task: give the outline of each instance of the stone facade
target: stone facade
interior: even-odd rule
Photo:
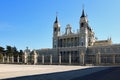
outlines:
[[[109,65],[118,64],[116,65],[120,64],[120,44],[112,44],[112,42],[111,38],[110,38],[106,40],[96,40],[95,37],[93,29],[90,26],[88,22],[88,20],[84,12],[84,8],[82,11],[82,14],[80,18],[79,24],[79,28],[76,32],[72,32],[72,28],[70,24],[67,25],[64,34],[61,34],[61,30],[60,24],[58,20],[58,18],[56,15],[56,19],[53,25],[53,48],[51,49],[44,49],[29,51],[31,50],[27,49],[24,51],[24,63],[37,64],[67,64],[72,65],[70,64],[85,65],[100,65],[111,64]]]

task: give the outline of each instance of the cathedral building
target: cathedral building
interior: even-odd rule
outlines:
[[[106,52],[106,49],[111,49],[113,50],[112,46],[115,50],[115,47],[113,46],[118,46],[120,45],[112,45],[112,41],[111,38],[110,38],[106,40],[96,40],[95,37],[94,31],[93,31],[88,22],[88,20],[85,14],[84,9],[82,11],[82,14],[79,21],[79,31],[76,32],[78,33],[73,33],[71,29],[72,29],[72,28],[69,23],[66,27],[66,30],[64,34],[61,35],[60,28],[60,24],[58,20],[58,18],[56,15],[56,19],[53,26],[53,49],[57,49],[58,55],[61,55],[62,62],[65,63],[69,62],[70,64],[73,63],[71,64],[76,64],[80,63],[81,65],[88,64],[98,64],[98,63],[100,64],[102,60],[102,63],[112,63],[113,60],[112,53],[113,55],[118,54],[114,51],[115,52],[111,52],[108,50]],[[118,47],[118,52],[120,52],[120,47]],[[120,60],[116,60],[119,62]],[[104,57],[101,56],[105,55],[104,56]]]
[[[61,34],[61,28],[60,23],[58,19],[58,17],[57,15],[53,25],[53,43],[52,41],[53,48],[49,49],[50,48],[35,50],[31,51],[28,49],[27,48],[24,52],[24,63],[37,64],[63,64],[80,65],[116,65],[120,64],[120,44],[112,44],[112,42],[111,38],[109,38],[106,40],[98,40],[95,38],[95,34],[93,30],[89,24],[88,21],[87,17],[86,17],[84,9],[83,9],[80,17],[79,24],[79,30],[75,32],[72,32],[72,28],[70,24],[67,24],[65,29],[65,33],[63,34]]]
[[[20,58],[19,56],[16,58],[14,59],[14,57],[7,56],[3,56],[2,64],[3,63],[14,63],[14,60],[16,59],[17,61],[17,63],[34,64],[57,64],[62,65],[66,64],[73,65],[120,65],[120,44],[112,44],[112,42],[111,38],[109,38],[105,40],[98,40],[95,38],[95,34],[93,30],[89,24],[88,21],[87,17],[85,14],[84,8],[80,17],[79,24],[79,28],[76,32],[72,32],[72,28],[70,24],[67,24],[65,29],[65,33],[61,34],[61,28],[60,23],[58,19],[58,16],[56,16],[56,18],[53,24],[53,29],[52,46],[53,46],[52,48],[48,48],[35,50],[31,50],[27,48],[24,52],[22,59],[24,61],[20,62]]]

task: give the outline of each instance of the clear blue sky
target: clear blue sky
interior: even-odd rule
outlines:
[[[84,4],[85,12],[87,13],[88,17],[89,23],[93,29],[95,33],[95,37],[96,36],[101,40],[106,39],[111,36],[113,41],[113,43],[120,43],[120,0],[0,0],[0,46],[6,47],[6,45],[16,46],[19,49],[23,49],[23,51],[26,47],[27,46],[32,49],[48,48],[52,48],[52,44],[53,24],[55,20],[56,14],[56,12],[58,12],[58,16],[60,24],[61,24],[62,31],[63,33],[67,24],[71,24],[73,30],[79,29],[79,21],[81,14],[82,9],[82,5]]]

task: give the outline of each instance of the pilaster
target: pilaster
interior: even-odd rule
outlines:
[[[69,64],[71,64],[71,51],[69,54]]]

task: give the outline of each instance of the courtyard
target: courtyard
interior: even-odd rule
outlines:
[[[22,65],[10,64],[0,64],[0,79],[10,79],[14,80],[12,79],[17,78],[17,80],[22,79],[19,77],[23,77],[25,78],[21,80],[26,80],[28,79],[24,79],[28,76],[32,76],[32,78],[28,80],[49,80],[47,79],[52,80],[66,80],[66,79],[68,80],[82,76],[90,74],[96,72],[104,70],[110,68],[108,67],[103,67],[87,66],[80,66],[64,65],[26,65],[20,64]],[[37,78],[34,79],[34,75],[37,75]],[[49,74],[51,75],[48,75]]]

